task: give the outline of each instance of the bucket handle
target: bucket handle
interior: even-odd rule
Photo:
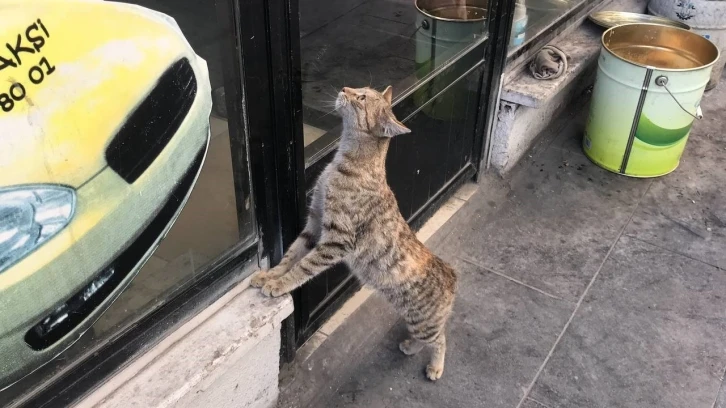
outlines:
[[[667,87],[668,81],[668,77],[662,75],[655,78],[655,84],[664,88],[672,98],[678,105],[683,111],[695,119],[699,120],[703,118],[703,115],[700,106],[698,107],[695,115],[686,110],[671,92]]]

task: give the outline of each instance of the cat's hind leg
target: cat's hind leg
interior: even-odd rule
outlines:
[[[432,354],[431,359],[426,368],[426,375],[430,380],[435,381],[442,377],[444,369],[446,347],[445,326],[451,311],[451,305],[440,307],[423,306],[415,309],[415,312],[409,312],[407,316],[410,339],[400,344],[400,348],[407,356],[411,352],[417,352],[425,346],[432,349]]]
[[[414,355],[420,352],[424,347],[429,346],[432,350],[432,355],[429,363],[426,367],[426,375],[429,380],[436,381],[443,375],[446,349],[446,339],[442,327],[442,332],[432,339],[423,340],[412,337],[403,341],[399,344],[399,348],[405,355]]]
[[[426,374],[428,379],[432,381],[436,381],[443,375],[446,349],[446,341],[445,334],[442,333],[430,346],[433,350],[432,356],[430,361],[426,368]]]
[[[414,355],[420,352],[427,344],[414,338],[409,338],[399,343],[399,348],[404,354],[409,356]]]

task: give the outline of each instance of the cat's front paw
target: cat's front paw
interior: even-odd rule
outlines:
[[[434,366],[429,364],[426,368],[426,375],[429,380],[434,381],[435,381],[441,378],[443,374],[444,369],[443,366],[439,367]]]
[[[287,292],[281,282],[273,279],[266,282],[262,288],[262,292],[265,296],[274,297],[278,297],[283,295]]]
[[[262,270],[255,272],[255,273],[252,277],[250,284],[252,287],[259,288],[263,287],[268,280],[270,279],[270,275],[269,270]]]

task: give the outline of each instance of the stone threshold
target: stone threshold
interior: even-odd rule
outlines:
[[[243,406],[259,408],[268,408],[275,405],[278,392],[280,333],[281,322],[294,311],[290,295],[274,299],[263,296],[258,289],[249,287],[249,277],[113,376],[105,383],[78,403],[75,407],[114,408],[143,407],[150,408],[213,406],[219,408]]]

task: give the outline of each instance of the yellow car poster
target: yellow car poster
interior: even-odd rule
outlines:
[[[126,287],[163,238],[182,209],[203,164],[209,140],[210,88],[206,62],[196,55],[171,17],[134,5],[96,0],[1,0],[0,11],[0,390],[7,387],[71,346]]]

